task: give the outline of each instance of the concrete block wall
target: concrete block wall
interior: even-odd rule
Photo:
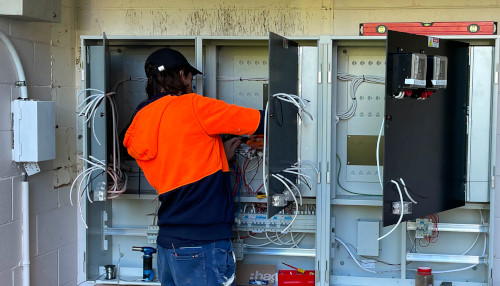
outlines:
[[[23,21],[0,17],[0,30],[10,38],[20,57],[26,74],[29,99],[56,101],[56,113],[57,159],[40,163],[41,172],[28,178],[30,185],[30,226],[31,286],[76,286],[77,268],[77,226],[77,210],[69,204],[69,185],[76,172],[75,93],[75,44],[74,5],[73,0],[65,0],[63,4],[62,24],[55,24]],[[0,286],[22,286],[21,265],[21,235],[22,231],[21,208],[21,181],[22,167],[12,162],[12,127],[10,102],[20,96],[19,90],[12,85],[17,80],[15,69],[4,44],[0,42]]]

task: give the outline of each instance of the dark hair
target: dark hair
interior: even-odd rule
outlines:
[[[187,93],[186,87],[182,82],[179,73],[182,69],[186,75],[191,71],[191,66],[182,66],[167,70],[157,71],[155,65],[151,63],[151,64],[146,65],[145,70],[148,77],[146,89],[147,94],[149,99],[156,95],[160,93],[168,93],[174,95],[183,94]]]

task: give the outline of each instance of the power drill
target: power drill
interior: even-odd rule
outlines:
[[[139,247],[133,246],[131,251],[139,251],[144,253],[143,258],[143,279],[146,281],[152,281],[154,277],[153,264],[152,266],[153,260],[153,254],[157,252],[155,248],[149,247]]]

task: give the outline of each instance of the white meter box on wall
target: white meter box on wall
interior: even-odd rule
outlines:
[[[15,100],[12,104],[14,138],[13,153],[13,161],[18,162],[36,162],[55,159],[55,104],[51,101],[37,101]]]

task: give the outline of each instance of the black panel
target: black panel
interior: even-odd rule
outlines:
[[[406,184],[415,194],[410,193],[419,204],[413,204],[413,213],[404,216],[403,221],[409,220],[465,205],[466,157],[466,125],[468,86],[468,44],[450,40],[439,39],[439,48],[428,47],[428,37],[392,31],[388,31],[387,43],[386,100],[386,117],[384,133],[384,156],[383,225],[387,226],[397,222],[399,215],[392,214],[392,203],[399,200],[397,188],[391,181],[403,178]],[[448,85],[446,89],[437,89],[433,95],[424,100],[408,97],[396,100],[393,96],[395,88],[392,81],[399,67],[393,67],[392,56],[399,53],[422,53],[428,55],[448,56]],[[406,196],[402,188],[404,201],[410,201]]]
[[[273,207],[271,203],[272,194],[283,193],[285,188],[282,183],[272,177],[272,174],[278,173],[297,162],[297,110],[293,104],[273,98],[273,95],[277,93],[284,93],[297,95],[298,91],[298,44],[274,33],[270,33],[269,40],[269,68],[268,121],[268,134],[267,138],[268,148],[267,168],[268,182],[268,219],[280,211],[285,207]],[[293,182],[296,182],[296,176],[289,174],[281,173]]]

